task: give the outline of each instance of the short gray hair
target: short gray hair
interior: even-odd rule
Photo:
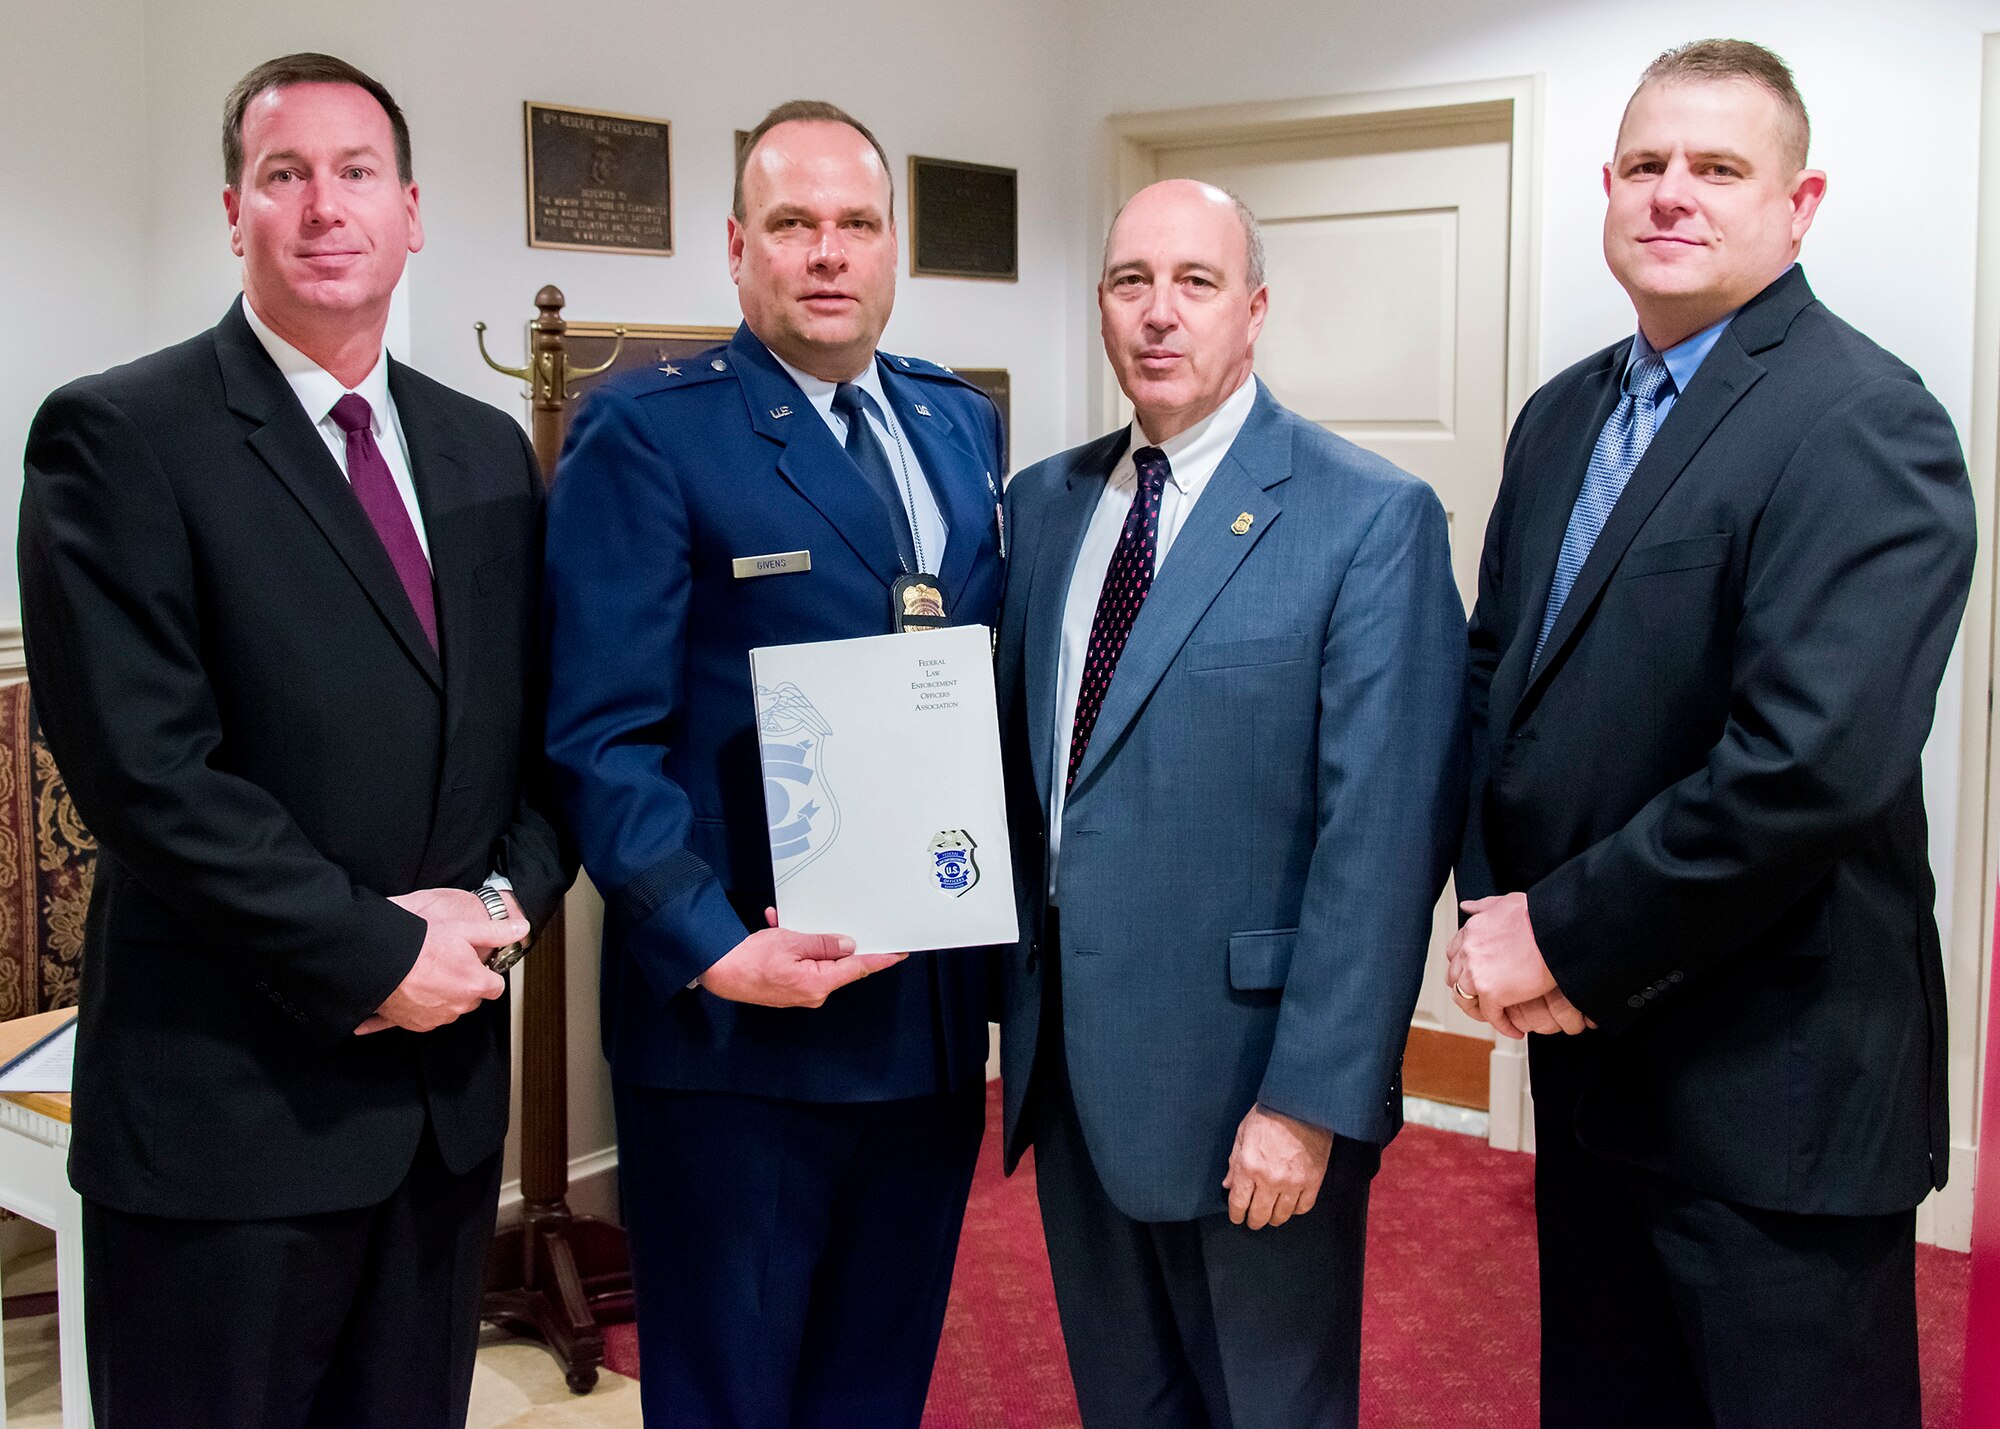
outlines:
[[[1248,206],[1234,193],[1213,185],[1205,185],[1228,198],[1245,231],[1246,239],[1246,274],[1248,290],[1253,293],[1266,283],[1265,248],[1260,224]],[[1130,201],[1129,197],[1118,209],[1107,232],[1100,267],[1101,279],[1108,266],[1110,236]]]

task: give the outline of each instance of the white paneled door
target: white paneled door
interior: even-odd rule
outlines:
[[[1468,609],[1474,597],[1481,542],[1498,483],[1508,419],[1507,392],[1511,147],[1508,115],[1396,112],[1309,132],[1153,147],[1154,178],[1193,177],[1230,189],[1258,215],[1265,237],[1271,308],[1257,354],[1257,371],[1286,406],[1424,478],[1437,491],[1449,514],[1455,574]],[[1459,1012],[1442,981],[1442,949],[1456,923],[1450,888],[1439,904],[1417,1025],[1476,1035],[1484,1028]]]

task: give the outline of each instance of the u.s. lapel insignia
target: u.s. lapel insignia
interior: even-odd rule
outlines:
[[[721,372],[727,370],[727,364],[722,358],[716,358],[711,360],[710,365],[713,371]]]
[[[921,416],[927,417],[931,416],[930,408],[922,404],[916,404],[914,409],[917,414]]]
[[[1251,528],[1254,518],[1250,512],[1245,511],[1238,515],[1231,527],[1233,533],[1240,536],[1246,534]]]
[[[669,363],[661,366],[658,370],[671,377],[680,375],[680,368]]]
[[[793,410],[790,406],[786,405],[770,410],[769,414],[772,418],[777,419],[785,418],[792,415]]]

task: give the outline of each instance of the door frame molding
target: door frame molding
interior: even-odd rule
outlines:
[[[1954,828],[1953,896],[1943,931],[1948,1021],[1951,1178],[1918,1209],[1918,1239],[1962,1250],[1970,1247],[1983,1073],[1993,1029],[1986,1021],[1996,928],[1996,820],[2000,820],[2000,726],[1992,707],[2000,592],[1996,592],[1993,543],[2000,535],[1995,509],[1996,472],[2000,470],[2000,34],[1986,33],[1983,38],[1971,411],[1967,464],[1980,522],[1975,567],[1957,652],[1961,667],[1958,803]]]
[[[1510,139],[1506,416],[1509,426],[1539,383],[1538,362],[1543,76],[1536,75],[1290,100],[1111,115],[1106,120],[1110,141],[1100,232],[1106,231],[1119,206],[1155,173],[1155,158],[1160,149],[1455,124],[1469,118],[1505,118]],[[1116,427],[1123,397],[1108,364],[1100,363],[1090,396],[1091,431]],[[1095,351],[1095,302],[1086,305],[1091,347]]]
[[[1106,120],[1110,143],[1099,232],[1106,231],[1120,204],[1152,178],[1160,150],[1203,144],[1222,144],[1455,125],[1474,118],[1503,121],[1509,137],[1510,155],[1506,327],[1505,419],[1509,428],[1540,382],[1539,348],[1544,78],[1538,74],[1478,81],[1291,100],[1111,115]],[[1532,1118],[1524,1043],[1498,1038],[1489,1060],[1490,1143],[1505,1150],[1532,1150]],[[1106,431],[1120,424],[1126,408],[1110,364],[1100,361],[1089,389],[1090,431]],[[1096,351],[1094,302],[1084,310],[1092,328],[1085,350]]]

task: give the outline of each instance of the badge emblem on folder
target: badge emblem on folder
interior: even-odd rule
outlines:
[[[949,830],[938,833],[929,846],[932,863],[932,873],[940,892],[954,897],[961,896],[977,883],[979,875],[973,858],[974,840],[964,830]]]

